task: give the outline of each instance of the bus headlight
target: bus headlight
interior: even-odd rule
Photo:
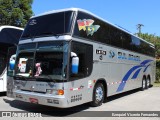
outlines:
[[[46,89],[46,94],[53,94],[53,91],[55,90],[51,89]]]
[[[64,90],[60,89],[56,90],[50,89],[46,89],[46,94],[51,94],[60,95],[64,95]]]

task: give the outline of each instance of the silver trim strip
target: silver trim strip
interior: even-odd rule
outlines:
[[[23,30],[25,29],[13,26],[9,26],[5,25],[4,26],[0,26],[0,32],[4,29],[12,28],[13,29]]]
[[[72,39],[73,38],[69,35],[62,35],[64,36],[60,36],[56,37],[58,36],[43,37],[30,39],[21,40],[20,39],[19,44],[31,43],[38,42],[51,41],[56,41],[57,40],[58,41],[63,40],[67,40],[68,41]]]

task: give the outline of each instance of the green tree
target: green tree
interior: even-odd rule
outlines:
[[[33,14],[31,4],[32,6],[33,0],[0,0],[0,25],[11,25],[20,27],[24,27],[29,19]]]
[[[160,36],[157,36],[153,34],[143,33],[139,33],[138,36],[143,39],[154,44],[155,46],[156,58],[159,59],[160,59]]]
[[[142,33],[138,33],[138,36],[142,38],[143,39],[147,40],[149,42],[153,43],[155,45],[156,59],[157,59],[156,62],[156,81],[155,82],[159,83],[160,81],[160,37],[152,34],[144,33],[146,34]]]

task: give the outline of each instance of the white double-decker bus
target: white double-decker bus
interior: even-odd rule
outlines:
[[[28,23],[19,42],[14,74],[14,88],[13,93],[15,99],[22,101],[51,106],[62,108],[65,108],[74,106],[89,102],[94,106],[99,106],[110,96],[131,90],[138,88],[145,89],[149,88],[152,83],[155,79],[155,48],[153,44],[149,43],[142,39],[137,37],[123,29],[116,26],[89,12],[81,9],[73,8],[69,9],[58,10],[45,13],[31,18]]]
[[[6,92],[7,78],[7,65],[9,61],[10,56],[16,53],[16,49],[14,49],[18,44],[19,39],[22,33],[22,31],[23,29],[16,27],[12,26],[8,26],[4,25],[6,26],[0,26],[0,92]],[[12,68],[14,67],[10,66],[11,69],[14,69]]]

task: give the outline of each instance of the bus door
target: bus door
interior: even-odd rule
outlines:
[[[7,62],[7,97],[9,97],[13,98],[13,92],[14,82],[13,77],[14,71],[14,67],[16,56],[16,51],[17,47],[13,46],[15,47],[11,47],[8,49]]]
[[[76,42],[73,41],[72,44],[71,52],[71,56],[70,65],[71,63],[70,70],[70,80],[72,81],[70,91],[71,91],[70,94],[71,101],[72,103],[77,102],[83,100],[83,101],[87,101],[88,98],[86,96],[92,91],[90,90],[92,87],[92,82],[90,76],[92,71],[93,65],[93,46],[88,44]],[[75,92],[76,91],[78,92]]]

